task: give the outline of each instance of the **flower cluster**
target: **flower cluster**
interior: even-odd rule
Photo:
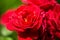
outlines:
[[[58,0],[21,0],[23,4],[19,6],[16,10],[11,10],[13,9],[9,10],[2,15],[2,24],[4,24],[7,28],[8,29],[12,31],[16,31],[18,35],[18,40],[53,40],[57,39],[60,40],[60,4],[56,1]]]

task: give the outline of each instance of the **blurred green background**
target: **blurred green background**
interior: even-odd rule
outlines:
[[[3,14],[6,10],[16,8],[20,5],[22,4],[20,0],[0,0],[0,17],[2,13]],[[0,40],[17,40],[17,36],[16,32],[14,32],[7,30],[4,26],[0,24]],[[59,3],[60,3],[60,0],[56,1]]]
[[[6,11],[9,9],[17,8],[18,6],[22,4],[20,0],[0,0],[0,16]],[[7,30],[4,26],[0,24],[0,40],[17,40],[17,36],[16,32],[11,31]]]

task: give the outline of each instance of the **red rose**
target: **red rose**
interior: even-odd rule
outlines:
[[[56,35],[60,40],[60,35],[59,37],[60,33],[60,4],[56,4],[55,8],[54,9],[55,18],[56,26]]]
[[[36,29],[34,28],[39,29],[40,26],[42,21],[42,18],[40,13],[41,11],[39,8],[34,5],[29,5],[31,6],[22,6],[17,9],[16,12],[19,18],[20,25],[23,29],[29,28],[33,28]],[[21,19],[21,17],[22,17],[22,18]],[[38,26],[37,27],[37,25],[38,25]],[[22,26],[23,26],[24,27],[22,27]]]
[[[34,30],[38,30],[40,28],[42,21],[41,14],[40,13],[41,11],[37,6],[33,5],[24,5],[20,6],[17,10],[10,10],[5,13],[2,17],[2,22],[6,25],[9,30],[24,31],[26,29],[30,28]]]
[[[56,28],[58,30],[60,30],[60,5],[58,4],[56,4],[54,8],[52,9],[54,10],[48,10],[50,11],[46,12],[45,16],[47,16],[45,18],[52,23],[49,23]],[[53,24],[53,22],[54,22],[54,23]]]
[[[50,11],[46,12],[45,17],[44,17],[42,26],[43,28],[43,33],[42,40],[54,40],[55,27],[54,28],[55,23],[54,25],[55,21],[53,20],[54,18],[54,14],[52,10],[48,10]]]
[[[57,2],[54,0],[22,0],[23,3],[28,4],[34,4],[44,9],[52,8],[55,4]]]
[[[42,23],[43,23],[42,27],[43,27],[44,34],[42,39],[45,40],[45,39],[48,40],[55,40],[55,37],[58,37],[60,40],[60,5],[58,4],[56,4],[54,8],[52,9],[54,10],[50,10],[45,13],[45,16]]]
[[[39,6],[41,5],[52,4],[50,3],[55,3],[55,0],[21,0],[23,3],[28,4],[32,3]]]
[[[18,40],[28,40],[37,39],[38,35],[38,30],[40,27],[42,22],[42,18],[40,12],[41,14],[41,11],[37,6],[33,5],[24,5],[20,6],[17,10],[11,10],[7,11],[4,15],[3,13],[2,19],[2,23],[8,28],[6,29],[13,30],[14,30],[18,32]],[[25,37],[27,38],[24,38]]]
[[[22,0],[23,4],[24,3],[29,5],[22,5],[18,8],[16,9],[18,10],[9,10],[4,14],[3,14],[2,18],[2,22],[7,28],[7,29],[16,31],[18,35],[18,40],[33,40],[31,39],[36,40],[55,40],[55,37],[58,37],[60,40],[60,4],[57,4],[55,1],[57,0]],[[37,6],[36,7],[36,5],[37,5]],[[38,8],[38,6],[39,6],[39,7]]]

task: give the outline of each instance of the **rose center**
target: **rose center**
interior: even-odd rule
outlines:
[[[22,16],[23,21],[27,23],[29,20],[28,19],[29,13],[24,13]]]
[[[27,18],[24,18],[24,21],[27,22],[28,21]]]

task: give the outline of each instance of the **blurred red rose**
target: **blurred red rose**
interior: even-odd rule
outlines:
[[[32,3],[39,6],[41,5],[52,4],[50,3],[55,3],[55,0],[21,0],[23,3],[28,4]]]
[[[54,8],[52,9],[54,10],[50,10],[45,13],[45,18],[44,16],[43,23],[45,24],[42,25],[44,33],[43,38],[41,39],[46,40],[44,39],[49,40],[55,40],[56,37],[60,39],[60,4],[56,4]],[[43,25],[44,25],[44,26],[43,27]]]
[[[55,37],[58,37],[60,40],[60,4],[58,4],[57,5],[56,0],[22,0],[22,2],[26,4],[26,5],[22,5],[18,8],[16,9],[18,10],[9,10],[4,14],[2,16],[2,22],[7,28],[7,29],[16,31],[18,35],[18,40],[33,40],[31,39],[35,40],[39,39],[37,40],[55,40]],[[27,4],[28,4],[29,5],[27,5]],[[39,7],[38,8],[38,6],[39,6]]]
[[[21,0],[23,3],[28,4],[34,4],[44,9],[52,8],[55,4],[57,2],[54,0]]]
[[[60,33],[60,4],[56,4],[56,6],[54,8],[55,19],[56,27],[56,35],[60,40],[60,35],[59,37]]]
[[[52,19],[54,19],[54,12],[52,10],[48,10],[50,11],[46,12],[45,17],[44,17],[42,26],[43,28],[43,33],[42,40],[54,40],[55,27],[54,25],[56,25],[54,23],[56,22]]]
[[[41,14],[40,13],[41,11],[37,6],[33,5],[23,5],[21,6],[16,10],[11,10],[7,11],[4,15],[3,13],[2,19],[2,23],[6,25],[9,30],[24,31],[26,29],[30,28],[34,30],[38,30],[40,28],[42,21]]]

